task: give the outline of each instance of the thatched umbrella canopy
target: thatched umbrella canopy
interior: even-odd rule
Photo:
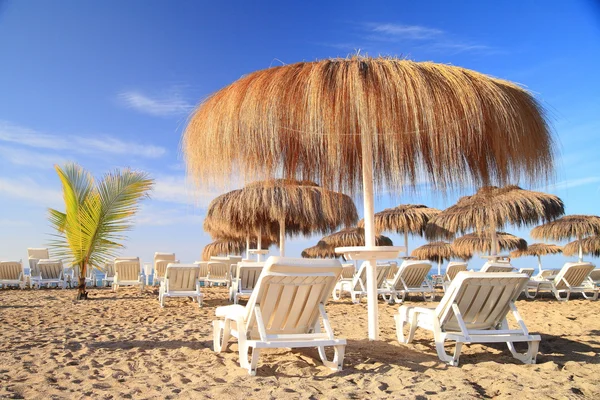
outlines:
[[[552,240],[557,241],[575,239],[579,242],[582,239],[588,236],[600,235],[600,217],[592,215],[568,215],[561,218],[534,228],[531,232],[532,237],[539,240]],[[583,261],[583,249],[580,245],[579,250],[579,262]]]
[[[192,115],[184,133],[183,146],[188,173],[204,185],[224,182],[233,176],[298,178],[318,181],[325,187],[355,193],[363,186],[366,244],[371,254],[375,254],[374,205],[374,187],[399,190],[426,177],[439,189],[468,185],[505,184],[523,176],[531,181],[549,178],[553,171],[554,142],[541,107],[531,94],[515,84],[455,66],[388,58],[353,57],[346,59],[332,59],[274,67],[248,74],[207,98]],[[368,261],[368,282],[369,338],[378,339],[378,317],[374,258]]]
[[[593,236],[574,241],[569,243],[565,245],[563,250],[564,254],[568,256],[572,256],[579,253],[580,249],[582,254],[587,254],[591,255],[595,257],[600,257],[600,236]]]
[[[496,241],[493,236],[496,231],[502,229],[508,224],[518,226],[529,225],[552,220],[564,214],[564,205],[561,199],[554,195],[522,189],[514,184],[504,187],[484,187],[480,189],[473,195],[460,198],[457,203],[432,218],[426,232],[428,238],[438,238],[442,237],[449,238],[447,234],[463,233],[473,230],[477,232],[489,232],[492,236],[491,256],[497,254]]]
[[[421,246],[415,249],[411,252],[411,256],[420,259],[426,259],[432,261],[436,261],[438,264],[438,275],[441,275],[441,263],[445,260],[449,260],[457,257],[451,244],[447,242],[439,241],[431,242]]]
[[[277,179],[251,183],[243,188],[229,192],[214,199],[209,206],[203,228],[210,233],[218,235],[228,234],[248,235],[252,233],[259,235],[265,234],[269,237],[279,236],[280,255],[285,256],[284,240],[286,235],[310,235],[316,233],[324,234],[333,231],[342,225],[347,226],[353,225],[359,217],[353,201],[349,196],[322,188],[312,182]]]
[[[365,229],[358,227],[353,228],[346,228],[322,238],[321,241],[335,248],[340,247],[359,247],[365,245]],[[393,246],[392,240],[388,237],[381,235],[377,235],[375,239],[377,246]]]
[[[247,242],[244,238],[238,237],[230,237],[228,238],[220,238],[206,245],[202,252],[202,260],[207,261],[213,256],[242,255],[243,252],[251,248],[257,248],[258,244],[256,239],[252,239]],[[267,250],[275,242],[267,237],[263,237],[261,242],[260,249]]]
[[[427,225],[430,219],[434,216],[441,212],[440,210],[423,205],[405,204],[375,213],[374,218],[375,228],[376,232],[395,232],[399,234],[404,233],[404,238],[406,255],[408,256],[408,234],[418,235],[423,236]],[[358,226],[364,228],[364,219],[359,221]]]
[[[301,252],[301,256],[304,258],[336,258],[340,256],[335,252],[335,247],[328,244],[321,240],[314,246],[307,248]]]
[[[526,256],[536,256],[538,259],[538,268],[541,274],[542,270],[541,256],[561,253],[563,250],[561,247],[554,244],[539,243],[535,243],[527,246],[527,248],[522,250],[520,249],[512,251],[510,254],[511,257],[516,258]]]
[[[473,233],[467,234],[455,239],[452,244],[453,249],[458,258],[466,258],[471,257],[473,253],[491,253],[493,237],[489,232],[479,233],[475,232]],[[527,248],[527,242],[523,239],[508,233],[502,232],[496,232],[495,235],[498,245],[501,250],[509,250],[518,249],[523,250]]]

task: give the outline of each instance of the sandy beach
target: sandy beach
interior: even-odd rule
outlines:
[[[380,303],[382,341],[365,341],[367,319],[366,304],[354,305],[347,298],[339,302],[330,302],[327,308],[337,334],[348,339],[344,371],[335,374],[321,365],[315,349],[265,351],[261,357],[257,377],[251,377],[238,365],[237,344],[232,344],[228,353],[217,354],[212,351],[212,322],[216,306],[227,304],[225,288],[205,288],[205,306],[200,309],[188,299],[169,300],[163,310],[156,299],[157,288],[148,288],[141,296],[136,289],[122,289],[117,293],[104,289],[90,289],[92,300],[76,303],[72,301],[74,290],[0,290],[0,398],[53,399],[100,398],[260,398],[437,398],[594,398],[600,395],[600,343],[597,338],[600,333],[600,302],[585,301],[576,294],[574,299],[563,305],[548,296],[532,301],[520,300],[517,305],[531,332],[541,334],[542,340],[537,365],[524,365],[513,359],[504,345],[483,346],[479,345],[465,346],[459,367],[450,367],[438,361],[429,333],[419,330],[414,345],[402,345],[397,342],[392,317],[398,307]],[[410,303],[424,303],[415,298]]]

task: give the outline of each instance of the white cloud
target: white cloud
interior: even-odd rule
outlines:
[[[5,121],[0,121],[0,142],[12,143],[24,146],[52,150],[62,150],[85,154],[103,154],[123,155],[128,154],[134,156],[149,158],[157,158],[162,156],[167,152],[164,148],[157,146],[123,141],[117,138],[105,135],[99,135],[92,137],[88,137],[73,135],[52,135],[12,124]]]
[[[407,25],[387,23],[378,24],[372,23],[368,23],[364,25],[373,32],[396,37],[398,38],[415,39],[421,40],[430,38],[436,36],[442,35],[444,32],[438,29],[414,25]]]
[[[67,160],[67,159],[57,154],[49,152],[32,151],[24,149],[5,146],[0,146],[0,156],[2,160],[10,162],[11,164],[25,166],[33,168],[51,168],[56,164],[64,164]]]
[[[563,190],[576,187],[583,186],[594,183],[600,183],[600,176],[590,176],[592,177],[587,177],[569,180],[561,181],[547,186],[539,189],[543,190],[549,190],[556,191]]]
[[[118,98],[126,107],[134,109],[140,112],[156,116],[174,116],[188,114],[195,106],[185,100],[177,93],[172,93],[162,97],[151,97],[136,91],[126,91],[118,94]]]
[[[49,207],[55,207],[61,204],[63,199],[61,190],[52,189],[42,185],[30,178],[25,177],[15,178],[10,178],[0,177],[0,193],[2,197],[6,196],[10,198],[21,200]]]
[[[163,175],[155,178],[155,184],[153,192],[151,194],[151,198],[157,200],[167,202],[182,204],[194,205],[202,208],[206,208],[212,199],[220,194],[216,192],[200,192],[193,183],[188,180],[185,176],[171,176]]]

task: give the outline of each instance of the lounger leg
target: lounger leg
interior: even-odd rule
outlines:
[[[507,342],[507,346],[513,357],[522,362],[526,364],[535,364],[539,346],[539,341],[527,341],[528,349],[526,353],[518,353],[515,348],[513,342]]]
[[[409,322],[409,308],[401,307],[398,314],[394,315],[394,318],[396,322],[396,327],[398,342],[408,344],[412,342],[417,328],[417,316],[414,312]],[[409,326],[410,324],[408,337],[404,337],[404,327],[408,322]]]
[[[533,294],[534,295],[530,294],[529,288],[527,286],[523,291],[526,297],[526,298],[531,299],[535,299],[536,295],[537,296],[539,289],[539,288],[537,285]]]
[[[581,292],[581,293],[585,299],[590,300],[594,300],[594,301],[598,299],[598,294],[599,296],[598,290],[594,290],[592,295],[590,296],[588,296],[585,292]]]
[[[221,352],[225,351],[230,337],[230,325],[231,321],[228,319],[224,320],[217,320],[213,321],[213,347],[215,352]],[[241,350],[241,343],[239,346]]]
[[[404,292],[399,292],[401,293],[396,292],[394,297],[394,301],[396,304],[400,304],[404,302],[406,295],[406,293]]]
[[[324,365],[332,370],[341,371],[343,367],[343,361],[345,353],[345,345],[334,346],[334,357],[332,361],[328,360],[325,353],[325,346],[318,346],[318,351],[321,359]]]
[[[337,301],[340,300],[341,292],[341,291],[338,287],[334,287],[332,294],[332,296],[333,300]],[[340,294],[338,296],[338,290],[340,290]]]
[[[256,375],[258,361],[260,354],[260,350],[256,348],[253,348],[249,360],[249,354],[250,346],[244,343],[243,347],[240,342],[239,354],[240,358],[240,363],[241,367],[247,369],[249,373],[249,375],[254,376]]]
[[[434,331],[434,336],[436,351],[440,360],[452,366],[458,366],[463,343],[459,342],[456,343],[454,354],[453,356],[449,356],[446,352],[444,346],[445,340],[444,336]]]
[[[554,294],[558,301],[565,302],[569,300],[570,296],[570,291],[568,290],[563,291],[565,294],[566,292],[566,297],[561,297],[560,293],[562,292],[558,290],[553,290]]]
[[[361,300],[362,295],[358,292],[352,291],[351,294],[352,301],[354,304],[358,304],[362,301]]]
[[[200,294],[195,297],[197,297],[197,301],[199,305],[199,307],[202,307],[203,305],[203,296],[204,295]]]

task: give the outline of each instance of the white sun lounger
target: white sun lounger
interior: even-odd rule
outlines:
[[[463,343],[491,343],[506,342],[510,351],[515,358],[527,364],[535,364],[539,343],[541,339],[539,335],[530,335],[514,303],[529,280],[527,275],[515,273],[500,273],[460,272],[449,286],[439,305],[435,309],[422,307],[401,306],[395,318],[398,340],[402,343],[412,343],[417,326],[433,332],[436,349],[440,360],[454,366],[458,365]],[[453,356],[448,355],[443,347],[446,340],[457,342]],[[527,342],[528,350],[525,354],[517,353],[514,347],[514,342]],[[518,325],[518,329],[509,329],[507,317],[511,311]],[[404,327],[409,324],[408,338],[404,334]]]
[[[138,257],[120,257],[115,259],[114,263],[115,273],[112,287],[114,292],[122,286],[139,286],[141,293],[145,285],[144,277],[141,271],[141,263]]]
[[[236,270],[235,277],[232,281],[232,285],[230,289],[231,293],[231,297],[233,300],[234,304],[238,304],[239,298],[243,296],[248,297],[251,295],[257,283],[264,266],[264,262],[238,262]]]
[[[339,294],[336,300],[341,298],[343,291],[349,291],[353,304],[358,304],[361,302],[362,296],[367,296],[367,263],[363,262],[359,270],[355,275],[350,285],[337,283],[336,286],[336,290]],[[388,263],[383,265],[377,265],[376,270],[376,282],[378,289],[383,286],[390,267]]]
[[[403,303],[407,294],[416,293],[421,293],[425,301],[433,301],[435,298],[435,290],[432,284],[427,277],[432,267],[431,262],[422,260],[406,260],[400,266],[393,279],[388,279],[384,281],[383,286],[378,289],[378,294],[382,296],[389,303]]]
[[[174,253],[163,253],[157,252],[154,254],[153,271],[153,285],[160,284],[164,278],[167,266],[170,263],[176,263],[176,257]]]
[[[208,274],[206,280],[207,283],[211,286],[215,284],[224,284],[228,289],[231,283],[229,274],[230,268],[230,264],[222,262],[218,262],[208,261]]]
[[[334,288],[332,292],[332,296],[334,300],[339,300],[342,292],[344,291],[351,292],[354,277],[356,270],[354,264],[342,264],[343,269],[339,279]]]
[[[449,262],[445,272],[443,286],[444,292],[459,272],[466,272],[468,267],[467,268],[467,263],[463,262]]]
[[[191,297],[196,299],[201,308],[203,295],[200,289],[199,274],[200,270],[196,264],[187,264],[169,263],[166,268],[164,278],[161,282],[159,289],[159,301],[162,307],[164,307],[164,302],[166,297]]]
[[[597,286],[600,285],[600,269],[594,269],[594,270],[590,272],[589,279],[591,282],[593,284]]]
[[[495,273],[502,272],[514,272],[515,269],[510,263],[506,262],[498,261],[494,262],[490,261],[491,262],[486,262],[479,272]]]
[[[46,260],[50,258],[48,248],[27,248],[28,255],[29,273],[27,277],[30,288],[36,286],[39,288],[39,282],[40,276],[39,269],[37,266],[39,260],[44,259]]]
[[[40,276],[36,283],[38,286],[38,288],[45,284],[49,288],[51,284],[55,284],[65,290],[67,282],[64,273],[64,269],[62,261],[60,260],[40,259],[37,264],[37,268],[39,268]]]
[[[114,262],[106,262],[102,271],[103,271],[105,275],[103,279],[102,280],[102,286],[112,286],[114,279],[115,273]]]
[[[263,271],[246,306],[233,305],[216,308],[216,316],[220,319],[213,321],[213,332],[214,351],[224,352],[231,335],[238,339],[240,366],[249,370],[250,375],[255,375],[260,351],[264,348],[291,348],[316,347],[325,366],[335,370],[342,370],[346,339],[336,339],[324,306],[342,271],[341,263],[336,260],[312,260],[277,257],[270,257],[265,264]],[[335,353],[333,361],[327,360],[324,346],[333,346]],[[321,333],[321,322],[326,331]],[[250,347],[253,351],[250,357]]]
[[[571,293],[581,293],[584,298],[597,301],[600,289],[589,280],[589,276],[596,266],[587,262],[570,262],[565,264],[557,275],[552,279],[533,279],[528,282],[526,294],[528,298],[535,298],[540,291],[548,291],[552,292],[558,301],[568,301]]]
[[[24,289],[26,285],[26,279],[24,274],[22,262],[20,261],[0,261],[0,286],[5,287],[14,285],[18,286],[22,289]]]

